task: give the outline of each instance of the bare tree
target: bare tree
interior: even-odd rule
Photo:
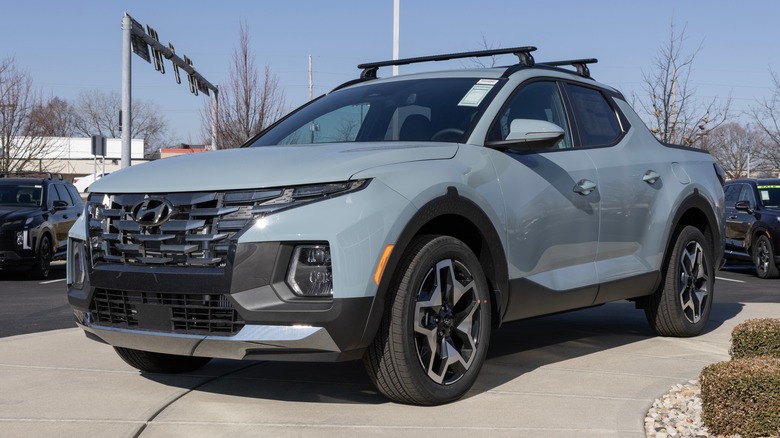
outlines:
[[[73,135],[75,130],[74,126],[75,114],[73,106],[65,100],[56,97],[52,97],[47,101],[38,106],[34,107],[30,115],[30,121],[27,131],[27,135],[36,135],[48,137],[69,137]]]
[[[750,138],[747,129],[738,123],[726,123],[712,130],[707,139],[707,147],[710,152],[724,169],[730,179],[745,177],[752,171],[760,171],[763,167],[762,157],[756,153],[762,143],[760,137]]]
[[[757,153],[761,157],[772,172],[776,175],[780,172],[780,78],[775,72],[771,71],[770,72],[774,87],[770,96],[761,100],[758,100],[755,106],[750,109],[749,113],[755,123],[758,132],[763,135],[765,140],[762,147],[758,148]]]
[[[672,23],[668,42],[659,49],[654,59],[651,72],[642,74],[643,87],[648,96],[646,101],[640,101],[640,106],[647,115],[650,129],[662,142],[681,144],[699,147],[703,145],[703,139],[711,130],[727,121],[731,98],[727,98],[725,102],[720,103],[714,98],[706,103],[696,99],[696,90],[691,81],[691,76],[695,59],[702,48],[701,44],[689,53],[684,52],[684,45],[686,38],[684,27],[678,34],[674,23]]]
[[[490,56],[490,62],[483,61],[484,58],[477,57],[471,59],[474,65],[471,67],[480,68],[491,68],[496,66],[497,62],[497,56]],[[480,50],[486,50],[484,51],[500,48],[500,44],[498,47],[492,42],[488,42],[484,34],[482,34],[481,37]]]
[[[52,167],[52,161],[43,161],[53,149],[48,139],[38,134],[31,124],[34,110],[42,105],[40,92],[34,88],[32,76],[26,71],[19,68],[13,58],[8,58],[0,61],[0,173],[18,173],[28,171],[58,171]]]
[[[249,34],[245,25],[241,23],[239,37],[239,44],[234,50],[227,83],[219,85],[220,99],[217,118],[218,149],[236,148],[284,115],[285,109],[285,93],[280,89],[278,77],[272,73],[269,66],[265,65],[261,78],[257,68],[254,55],[250,48]],[[210,143],[211,127],[210,111],[208,107],[203,110],[203,129]]]
[[[109,138],[119,138],[121,134],[119,111],[121,107],[121,97],[119,93],[113,92],[108,93],[97,90],[90,90],[81,93],[78,98],[75,107],[74,130],[76,134],[85,136],[100,135]],[[145,142],[145,156],[151,156],[162,147],[167,139],[167,123],[161,114],[159,107],[153,102],[132,100],[132,137],[137,138],[143,138]]]

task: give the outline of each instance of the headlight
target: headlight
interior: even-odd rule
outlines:
[[[69,245],[68,264],[68,282],[73,289],[83,289],[86,276],[86,262],[85,245],[83,241],[77,240],[71,240]]]
[[[295,247],[287,275],[287,283],[297,295],[306,296],[331,296],[333,292],[331,259],[330,248],[326,243],[319,245],[299,245]]]
[[[360,190],[366,187],[371,180],[358,180],[351,181],[310,185],[258,190],[249,192],[234,192],[226,193],[223,200],[227,206],[244,202],[250,202],[254,204],[250,212],[256,217],[261,217],[275,212],[334,197]]]

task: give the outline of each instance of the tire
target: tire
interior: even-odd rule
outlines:
[[[32,268],[31,274],[30,274],[33,279],[40,280],[48,278],[50,272],[50,268],[52,257],[52,247],[50,238],[45,235],[41,238],[41,242],[38,249],[35,262]]]
[[[710,247],[700,230],[692,226],[686,226],[678,232],[670,254],[665,259],[662,285],[656,293],[649,297],[645,312],[651,326],[660,336],[689,337],[701,334],[707,323],[712,309],[715,276]]]
[[[114,347],[117,354],[129,365],[143,372],[171,374],[191,372],[201,368],[209,362],[212,358],[189,356],[184,356],[150,352],[120,347]]]
[[[770,279],[777,278],[780,273],[774,262],[774,251],[770,239],[765,235],[760,235],[753,246],[752,254],[757,276],[763,279]]]
[[[439,405],[461,398],[473,385],[485,360],[491,329],[491,301],[487,283],[480,263],[469,247],[459,240],[448,236],[424,236],[414,240],[400,263],[397,277],[393,279],[386,311],[378,334],[364,356],[364,363],[370,377],[379,391],[396,402],[420,405]]]

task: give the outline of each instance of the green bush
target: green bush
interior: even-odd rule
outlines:
[[[780,319],[774,318],[764,318],[762,319],[754,319],[748,320],[736,326],[732,331],[730,355],[734,359],[757,356],[768,356],[776,358],[780,358]]]
[[[780,359],[763,356],[746,358],[717,363],[705,367],[700,376],[702,408],[702,420],[711,433],[727,435],[739,434],[744,438],[774,436],[780,435]]]

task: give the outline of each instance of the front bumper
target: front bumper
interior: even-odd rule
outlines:
[[[218,263],[188,263],[134,256],[114,257],[125,251],[139,251],[113,233],[130,233],[134,244],[139,230],[123,231],[137,226],[122,216],[138,201],[128,196],[114,198],[113,205],[89,203],[88,209],[96,205],[106,219],[97,222],[88,212],[70,231],[68,262],[68,299],[78,322],[91,337],[115,346],[165,353],[231,358],[257,358],[287,360],[344,360],[359,357],[372,340],[384,309],[382,297],[378,297],[374,274],[385,245],[395,240],[402,224],[414,213],[414,207],[404,198],[377,181],[362,190],[268,215],[254,222],[242,222],[240,232],[208,245],[219,245]],[[329,245],[332,258],[333,296],[298,296],[288,284],[287,275],[296,246]],[[218,232],[214,228],[235,222],[223,208],[193,208],[189,220],[175,220],[193,239]],[[203,193],[170,195],[174,204],[200,205]],[[140,247],[150,248],[158,233],[152,232],[140,237]],[[102,248],[100,239],[108,242],[110,253],[100,248],[93,259],[90,247]],[[189,246],[182,246],[182,251],[191,259]],[[191,224],[199,224],[200,229],[190,231]],[[117,210],[120,200],[124,212]]]
[[[247,359],[313,361],[336,361],[358,359],[362,354],[362,350],[342,352],[325,327],[297,326],[245,325],[236,335],[226,337],[189,335],[125,329],[103,326],[89,322],[90,312],[83,312],[76,315],[80,326],[84,329],[88,337],[114,346],[186,356],[217,357],[231,359]]]
[[[35,262],[35,257],[31,250],[24,251],[0,251],[0,270],[9,270],[19,268],[24,268],[32,266]]]
[[[230,263],[226,268],[210,268],[101,265],[91,267],[82,288],[69,288],[68,297],[78,323],[90,337],[115,346],[172,354],[242,359],[336,361],[356,359],[362,354],[364,332],[374,302],[373,297],[362,297],[335,299],[331,297],[297,297],[284,281],[293,245],[277,242],[238,244],[235,250],[231,250]]]

